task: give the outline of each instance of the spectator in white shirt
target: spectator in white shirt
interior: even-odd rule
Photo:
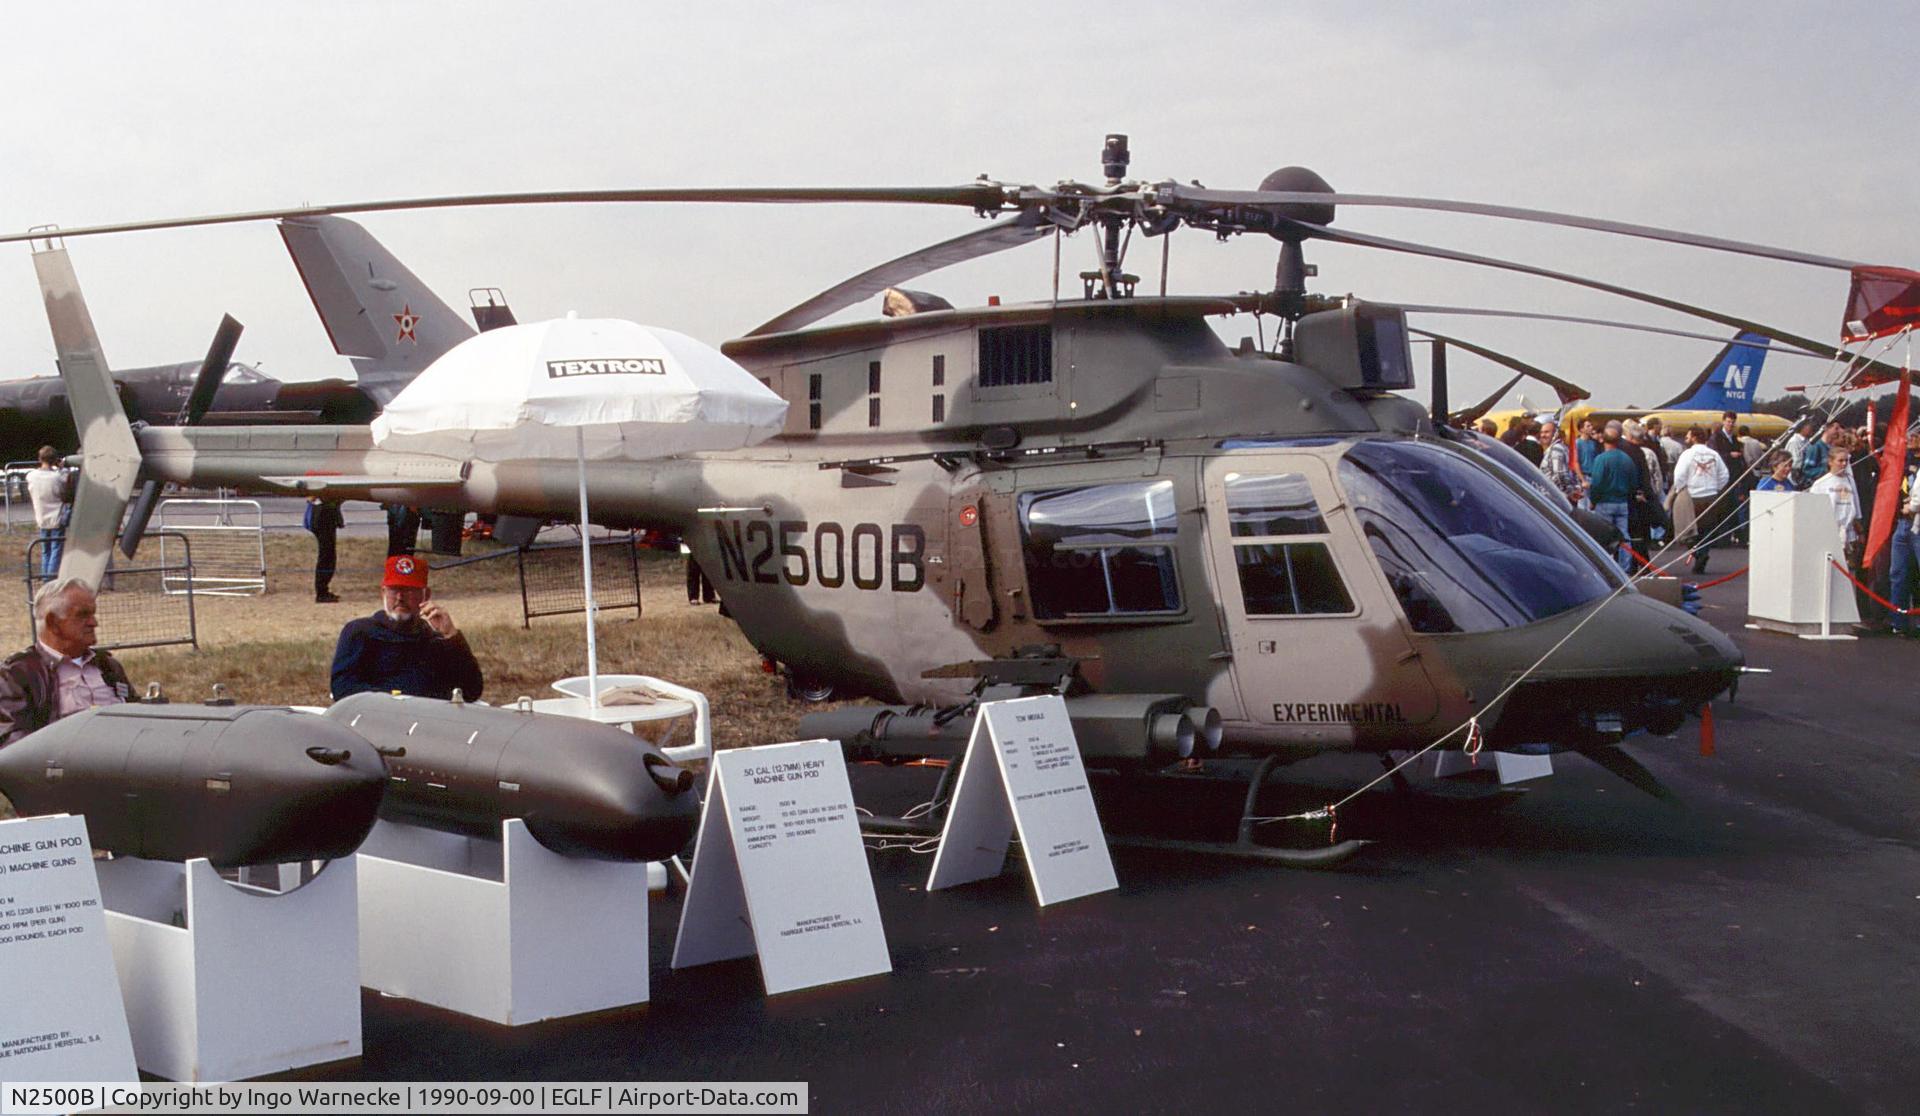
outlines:
[[[69,506],[66,501],[66,476],[60,466],[62,457],[52,445],[40,447],[37,455],[39,466],[27,474],[26,483],[41,544],[40,573],[43,580],[51,580],[57,573],[63,549],[64,533]]]
[[[1709,555],[1717,532],[1731,509],[1731,501],[1719,498],[1728,485],[1730,476],[1725,459],[1708,444],[1709,434],[1703,427],[1695,426],[1687,431],[1687,447],[1675,462],[1673,488],[1676,499],[1673,510],[1676,540],[1689,530],[1681,524],[1684,518],[1690,525],[1693,573],[1706,573]],[[1678,501],[1679,493],[1686,493],[1686,502]]]
[[[1844,547],[1852,551],[1862,538],[1860,530],[1860,496],[1850,470],[1850,448],[1836,444],[1829,449],[1828,472],[1810,486],[1809,491],[1826,495],[1833,503],[1836,525],[1839,529]]]

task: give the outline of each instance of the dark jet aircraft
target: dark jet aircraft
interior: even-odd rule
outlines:
[[[373,399],[356,386],[341,379],[288,383],[275,379],[244,363],[230,362],[202,424],[359,424],[369,422],[377,409]],[[65,384],[56,374],[0,383],[0,459],[10,462],[30,461],[41,445],[52,445],[63,453],[75,453],[79,445]],[[114,375],[122,407],[129,420],[156,426],[177,424],[202,363],[191,362],[115,371]]]
[[[284,382],[240,362],[229,363],[209,406],[193,418],[192,425],[363,425],[430,361],[475,331],[357,224],[340,218],[318,216],[282,224],[283,238],[337,351],[353,360],[355,379]],[[58,374],[0,382],[0,462],[30,462],[42,444],[70,454],[80,447],[65,385]],[[204,362],[199,360],[113,372],[122,408],[130,421],[155,426],[180,426]],[[495,291],[475,300],[475,316],[483,325],[510,324],[513,317]]]

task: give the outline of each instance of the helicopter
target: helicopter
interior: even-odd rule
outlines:
[[[841,712],[827,727],[853,751],[894,757],[956,753],[975,699],[1041,690],[1066,694],[1087,765],[1136,772],[1164,770],[1202,749],[1262,756],[1254,789],[1273,766],[1331,751],[1411,752],[1472,721],[1496,751],[1581,753],[1646,790],[1660,786],[1620,745],[1633,734],[1667,735],[1739,677],[1741,652],[1713,627],[1636,591],[1537,476],[1450,426],[1442,376],[1427,407],[1401,393],[1416,386],[1405,310],[1307,291],[1306,242],[1325,239],[1517,271],[1602,290],[1838,357],[1838,350],[1754,322],[1591,278],[1333,227],[1337,206],[1399,205],[1565,225],[1836,269],[1854,262],[1638,225],[1476,203],[1338,193],[1311,171],[1287,167],[1250,192],[1130,180],[1127,137],[1107,136],[1101,183],[1029,187],[982,180],[956,187],[596,190],[372,202],[63,229],[58,238],[214,223],[510,202],[849,203],[949,205],[1001,219],[845,280],[722,347],[790,404],[784,431],[759,447],[638,463],[589,463],[585,481],[598,524],[679,531],[749,641],[806,687],[888,704]],[[124,515],[138,482],[233,487],[566,520],[577,502],[573,461],[466,461],[378,449],[364,428],[130,427],[101,394],[99,347],[64,250],[42,229],[34,256],[83,437],[84,473],[61,575],[100,576],[116,535],[129,553],[145,526],[141,505]],[[1097,238],[1101,258],[1076,297],[958,309],[903,295],[895,317],[818,327],[819,319],[956,261],[1084,231]],[[1123,262],[1132,236],[1163,237],[1182,227],[1279,241],[1274,289],[1214,296],[1143,293]],[[1273,348],[1226,345],[1209,321],[1248,312],[1280,319]]]

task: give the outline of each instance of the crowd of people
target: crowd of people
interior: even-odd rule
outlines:
[[[1920,575],[1920,493],[1916,493],[1914,457],[1910,453],[1902,479],[1889,560],[1866,569],[1862,559],[1879,483],[1880,464],[1871,427],[1850,429],[1840,422],[1801,418],[1782,446],[1762,442],[1731,412],[1724,412],[1718,426],[1668,430],[1660,419],[1583,421],[1570,445],[1556,420],[1517,416],[1503,433],[1488,419],[1479,428],[1527,457],[1569,501],[1608,520],[1621,538],[1615,557],[1624,572],[1688,562],[1694,574],[1707,574],[1711,551],[1718,546],[1748,546],[1750,497],[1754,491],[1807,491],[1829,498],[1851,572],[1880,596],[1889,598],[1895,609],[1884,609],[1866,592],[1856,593],[1867,626],[1905,635],[1920,633],[1904,610],[1912,608]]]

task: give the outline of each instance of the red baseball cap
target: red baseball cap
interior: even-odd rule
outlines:
[[[424,560],[410,555],[397,555],[386,559],[384,578],[381,583],[383,587],[403,587],[425,589],[428,584],[428,566]]]

